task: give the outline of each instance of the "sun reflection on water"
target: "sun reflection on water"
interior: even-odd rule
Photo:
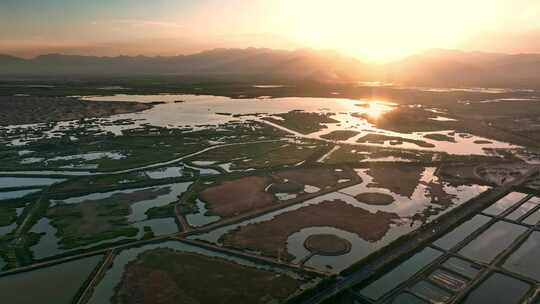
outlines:
[[[382,101],[375,100],[360,104],[358,106],[362,107],[363,113],[372,118],[376,119],[382,116],[382,115],[391,111],[394,109],[396,104],[388,102]]]

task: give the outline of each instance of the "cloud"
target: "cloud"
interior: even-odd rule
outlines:
[[[158,21],[154,20],[132,19],[117,19],[112,21],[113,23],[117,24],[121,24],[128,25],[134,27],[159,28],[176,29],[185,27],[182,25],[174,22]]]

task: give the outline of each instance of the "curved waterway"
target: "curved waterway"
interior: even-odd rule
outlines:
[[[394,192],[381,186],[374,186],[375,182],[373,177],[368,173],[370,169],[355,169],[356,173],[360,176],[362,182],[356,185],[343,189],[339,190],[340,193],[347,195],[350,199],[362,193],[378,193],[391,196],[395,201],[388,205],[374,205],[361,203],[363,208],[373,212],[381,211],[395,213],[402,217],[410,217],[420,213],[430,207],[438,209],[442,207],[434,203],[432,198],[429,194],[428,189],[430,183],[440,184],[439,178],[435,175],[436,167],[426,167],[423,172],[414,191],[410,197],[405,196]],[[453,197],[452,204],[458,205],[469,200],[483,192],[489,189],[489,187],[474,184],[468,185],[462,185],[455,187],[442,182],[442,188],[446,194]],[[448,208],[436,214],[438,217],[452,208]]]
[[[196,239],[221,245],[221,237],[238,229],[250,225],[271,221],[277,216],[326,201],[340,200],[344,203],[366,210],[373,214],[381,211],[396,215],[400,218],[393,221],[388,232],[380,240],[373,242],[368,242],[362,239],[355,233],[332,227],[307,227],[288,236],[287,245],[288,252],[296,257],[293,263],[298,263],[308,256],[309,252],[304,247],[304,241],[310,234],[334,234],[352,243],[351,253],[339,256],[327,256],[315,255],[306,261],[305,265],[322,271],[329,271],[339,272],[365,256],[386,245],[400,236],[409,233],[423,223],[414,219],[427,210],[436,210],[435,214],[431,214],[423,221],[430,221],[488,189],[488,187],[473,185],[468,185],[453,187],[445,184],[441,185],[446,193],[453,196],[450,206],[442,207],[434,203],[428,191],[427,183],[440,183],[434,173],[436,169],[428,167],[424,170],[412,196],[408,197],[395,193],[387,189],[373,186],[373,178],[367,173],[367,169],[361,169],[355,170],[362,180],[360,184],[331,193],[327,194],[251,219],[235,224],[227,225],[199,235],[190,236],[191,239]],[[372,192],[390,195],[394,198],[394,202],[388,205],[371,205],[358,201],[354,196],[363,193],[374,193]]]
[[[346,268],[375,250],[379,247],[377,243],[371,243],[360,238],[357,234],[353,233],[333,227],[308,227],[290,235],[287,241],[287,251],[291,254],[295,256],[293,263],[298,264],[312,253],[304,247],[307,238],[312,235],[325,234],[335,235],[348,241],[351,243],[351,251],[342,255],[332,256],[328,256],[315,254],[303,264],[309,267],[317,269],[331,269],[338,272]]]
[[[401,235],[410,232],[414,227],[409,225],[405,225],[406,221],[400,223],[392,224],[389,231],[381,240],[368,244],[356,234],[331,227],[309,227],[297,234],[293,234],[288,238],[287,247],[296,257],[295,263],[297,263],[308,255],[307,250],[303,249],[305,239],[313,231],[318,231],[322,233],[333,233],[342,238],[349,240],[352,245],[352,253],[339,256],[328,257],[316,256],[307,261],[306,265],[322,271],[329,271],[338,272],[353,264],[354,262],[370,253],[394,240]],[[273,220],[277,216],[289,212],[293,212],[301,208],[321,203],[325,201],[340,200],[347,204],[362,208],[364,204],[360,203],[351,197],[337,192],[333,192],[298,204],[263,215],[253,219],[215,229],[209,232],[199,235],[190,236],[189,239],[196,239],[213,243],[221,244],[220,238],[224,235],[236,229],[244,226]]]
[[[193,227],[200,227],[220,220],[222,218],[218,216],[207,215],[208,209],[206,208],[206,204],[199,199],[197,199],[196,202],[197,212],[195,213],[187,214],[185,217],[189,225]]]
[[[252,141],[239,143],[221,144],[208,147],[193,153],[176,158],[168,161],[156,163],[140,167],[132,168],[123,170],[107,172],[74,171],[60,170],[27,171],[0,171],[0,175],[8,175],[12,176],[25,175],[41,175],[45,176],[50,175],[80,176],[103,175],[114,175],[147,170],[156,169],[160,169],[169,165],[173,165],[179,163],[183,160],[199,155],[212,150],[228,146],[243,145],[270,142],[275,142],[281,140],[261,140],[259,141]],[[204,175],[209,175],[220,174],[216,170],[207,168],[199,168],[195,166],[191,166],[185,165],[185,167],[198,170]],[[151,171],[151,177],[163,176],[167,177],[167,172],[156,173],[155,171]]]

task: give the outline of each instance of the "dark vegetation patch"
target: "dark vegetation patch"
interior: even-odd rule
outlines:
[[[100,125],[99,121],[85,121],[77,128],[62,130],[63,136],[58,138],[39,139],[28,144],[23,148],[34,152],[27,155],[18,155],[18,148],[0,145],[0,169],[5,170],[69,170],[78,169],[85,170],[112,171],[133,168],[170,160],[198,151],[209,146],[215,141],[224,141],[231,143],[282,138],[283,132],[261,123],[246,122],[241,124],[233,123],[222,125],[217,128],[211,128],[194,131],[183,129],[172,129],[149,126],[144,126],[134,129],[124,130],[122,136],[116,136],[97,132],[93,130]],[[38,137],[43,136],[43,132],[52,130],[56,125],[52,123],[42,128],[36,129],[17,129],[16,134],[5,129],[0,129],[0,138],[8,140],[25,136]],[[116,159],[105,157],[94,160],[74,159],[53,159],[57,157],[61,157],[103,152],[109,152],[123,155],[120,159]],[[34,163],[25,163],[24,159],[29,157],[43,159]],[[298,154],[291,153],[293,157]],[[231,159],[229,154],[226,159]]]
[[[16,209],[24,207],[27,203],[26,201],[22,200],[16,200],[12,201],[6,202],[1,202],[0,205],[0,227],[3,226],[7,226],[12,224],[16,222],[18,217],[17,214]]]
[[[107,198],[83,201],[75,204],[58,204],[48,209],[46,215],[51,220],[51,224],[57,229],[64,248],[73,248],[91,244],[97,242],[122,236],[127,237],[133,237],[137,235],[139,229],[130,225],[127,218],[131,212],[130,206],[138,202],[154,199],[162,195],[168,194],[171,190],[170,188],[164,188],[160,189],[150,188],[128,193],[116,193]]]
[[[356,140],[359,143],[382,144],[389,140],[390,145],[401,145],[404,143],[409,143],[414,144],[420,147],[427,148],[432,148],[436,147],[433,144],[420,140],[406,138],[395,136],[390,136],[379,134],[368,134]]]
[[[336,140],[340,141],[343,140],[347,140],[359,134],[361,132],[349,130],[337,130],[331,132],[327,134],[322,135],[321,138],[332,140]]]
[[[341,171],[337,171],[333,168],[319,167],[321,168],[305,168],[289,169],[273,173],[273,175],[285,180],[288,180],[303,185],[310,185],[322,189],[333,187],[337,185],[340,179],[351,179],[353,178],[351,170],[347,168],[337,169]]]
[[[456,142],[454,137],[449,136],[444,134],[439,134],[435,133],[433,134],[428,134],[424,135],[424,139],[425,138],[437,141],[443,141],[452,142]]]
[[[280,303],[297,291],[300,286],[300,282],[288,276],[264,270],[244,266],[218,258],[209,257],[194,253],[179,252],[174,250],[161,248],[144,252],[134,261],[128,264],[112,300],[116,304],[130,303],[151,304],[196,303],[206,304],[221,303],[225,304],[248,303]]]
[[[58,97],[0,96],[0,106],[2,110],[0,113],[0,125],[24,124],[50,122],[55,121],[77,120],[82,118],[95,117],[103,117],[118,114],[128,113],[146,110],[152,107],[151,105],[133,102],[111,102],[85,101],[74,98]]]
[[[324,163],[328,164],[351,163],[363,161],[370,159],[385,158],[391,157],[392,158],[397,158],[407,160],[413,162],[431,162],[434,154],[433,152],[419,151],[410,151],[399,149],[353,145],[340,145],[340,148],[331,153],[324,161]]]
[[[482,103],[478,102],[460,103],[448,104],[449,111],[459,117],[460,121],[456,129],[490,139],[512,143],[518,145],[534,147],[539,147],[540,137],[540,107],[537,102],[525,101],[510,101],[506,102],[496,102]],[[493,96],[485,98],[493,100]],[[503,98],[503,96],[496,96]]]
[[[439,168],[438,174],[448,180],[465,181],[469,181],[478,183],[482,183],[482,181],[478,175],[477,176],[476,170],[477,164],[455,164],[451,165],[444,165]]]
[[[232,175],[216,177],[210,180],[200,180],[194,183],[182,197],[179,205],[180,211],[184,214],[190,214],[196,212],[197,198],[206,204],[209,215],[216,215],[222,217],[231,217],[272,206],[282,201],[293,199],[300,199],[305,195],[338,186],[341,183],[352,180],[357,177],[356,173],[348,167],[337,168],[329,167],[300,167],[296,168],[261,173],[257,175],[245,176]],[[281,198],[278,194],[290,194],[291,196]]]
[[[477,144],[492,144],[492,142],[487,140],[475,140],[474,143]]]
[[[304,189],[304,185],[300,184],[300,183],[288,181],[282,181],[278,182],[275,182],[270,185],[267,190],[269,192],[274,194],[277,193],[295,193],[302,192]]]
[[[339,121],[334,119],[330,117],[332,114],[315,113],[299,111],[292,111],[287,113],[274,115],[279,117],[283,119],[283,120],[270,117],[263,118],[266,120],[284,127],[291,130],[299,132],[304,134],[308,134],[317,132],[327,127],[322,124],[329,123],[339,123]]]
[[[66,193],[73,192],[77,193],[84,192],[95,192],[103,189],[114,188],[121,186],[131,185],[139,183],[144,183],[150,180],[141,172],[134,172],[130,173],[110,175],[86,176],[73,178],[61,183],[56,184],[51,187],[50,192],[55,193]]]
[[[253,210],[271,205],[274,201],[273,195],[264,190],[270,183],[270,179],[266,177],[256,176],[250,176],[234,180],[224,181],[219,184],[211,186],[200,192],[199,197],[206,203],[211,214],[218,215],[222,217],[230,217]]]
[[[268,256],[275,257],[286,254],[289,261],[294,258],[286,249],[287,239],[290,235],[304,228],[328,226],[355,233],[364,240],[372,242],[378,241],[386,235],[393,220],[399,218],[396,214],[379,211],[373,214],[366,210],[352,206],[340,200],[326,201],[317,204],[304,207],[297,210],[281,214],[269,221],[242,226],[224,235],[221,240],[225,246],[229,246],[241,249],[259,251]]]
[[[371,205],[389,205],[393,203],[394,202],[394,198],[390,195],[382,193],[371,192],[367,192],[365,193],[361,193],[355,196],[356,199],[360,202],[365,203]]]
[[[367,186],[370,187],[375,187],[387,189],[397,194],[411,198],[420,181],[421,176],[424,171],[424,167],[420,166],[371,166],[367,173],[373,177],[373,182]]]
[[[314,235],[310,235],[305,241],[303,246],[311,252],[321,255],[332,256],[337,256],[342,255],[348,253],[351,249],[351,243],[347,240],[339,237],[332,234],[318,234]]]
[[[269,168],[283,166],[292,166],[320,154],[322,150],[326,150],[327,145],[309,141],[304,143],[293,143],[285,141],[276,141],[224,147],[212,150],[189,159],[189,161],[214,161],[218,163],[226,163],[231,162],[230,170],[240,170]]]
[[[404,106],[400,106],[377,117],[373,117],[366,114],[352,114],[354,116],[366,119],[369,122],[373,124],[378,128],[403,133],[408,133],[426,131],[435,131],[448,130],[449,126],[453,126],[452,122],[440,121],[436,121],[431,118],[437,118],[437,114],[422,108]]]
[[[72,178],[64,182],[56,184],[49,188],[49,193],[53,194],[66,193],[82,193],[103,192],[111,190],[117,190],[122,189],[143,187],[182,181],[190,181],[198,176],[198,172],[186,167],[182,169],[182,176],[176,177],[157,179],[153,179],[149,177],[142,171],[125,173],[121,174],[85,176]],[[152,171],[156,169],[148,169]]]
[[[442,207],[446,208],[452,205],[456,195],[448,194],[444,189],[444,184],[440,182],[434,182],[433,181],[424,184],[427,186],[427,196],[431,199],[431,203],[438,205]]]
[[[27,156],[12,155],[7,157],[0,167],[6,170],[67,170],[81,166],[84,170],[86,165],[97,166],[99,171],[114,171],[147,165],[162,161],[170,160],[196,151],[207,145],[199,139],[183,135],[179,132],[171,131],[170,134],[152,133],[148,130],[138,133],[134,131],[130,134],[122,136],[93,136],[83,137],[76,141],[71,141],[68,136],[38,141],[27,145],[25,149],[36,151],[29,157],[42,158],[41,162],[24,164],[24,160]],[[122,154],[123,158],[117,159],[106,157],[93,160],[86,160],[82,158],[70,159],[53,159],[57,157],[64,157],[103,152]]]
[[[177,203],[173,202],[169,204],[164,206],[157,207],[153,207],[149,209],[145,213],[148,219],[167,218],[173,217],[177,214],[175,212],[176,204]]]

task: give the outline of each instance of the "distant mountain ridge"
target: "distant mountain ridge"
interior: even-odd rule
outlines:
[[[386,79],[399,83],[406,83],[420,85],[443,86],[482,86],[505,87],[540,87],[540,54],[508,54],[477,52],[470,52],[434,49],[423,53],[411,56],[401,61],[386,65],[384,69]]]
[[[496,53],[470,52],[434,49],[391,63],[379,65],[365,63],[357,59],[341,55],[337,52],[305,49],[290,51],[259,48],[245,49],[215,49],[194,54],[165,57],[130,56],[102,57],[53,54],[43,55],[30,59],[23,59],[7,55],[0,55],[0,75],[4,77],[15,76],[90,76],[127,75],[131,76],[148,75],[217,76],[234,79],[248,78],[255,76],[259,79],[308,80],[331,82],[380,81],[411,85],[444,86],[540,87],[540,54],[519,54],[511,55]]]
[[[141,75],[150,74],[195,75],[199,76],[210,75],[232,75],[236,76],[265,75],[269,78],[300,79],[309,79],[325,81],[334,81],[353,80],[370,70],[370,66],[363,63],[353,58],[345,57],[334,52],[306,50],[287,51],[253,48],[246,49],[216,49],[189,55],[183,55],[167,57],[126,56],[108,57],[82,56],[54,54],[43,55],[30,59],[22,59],[10,56],[0,56],[0,75],[6,76],[11,75],[86,75],[90,76],[107,75]]]

